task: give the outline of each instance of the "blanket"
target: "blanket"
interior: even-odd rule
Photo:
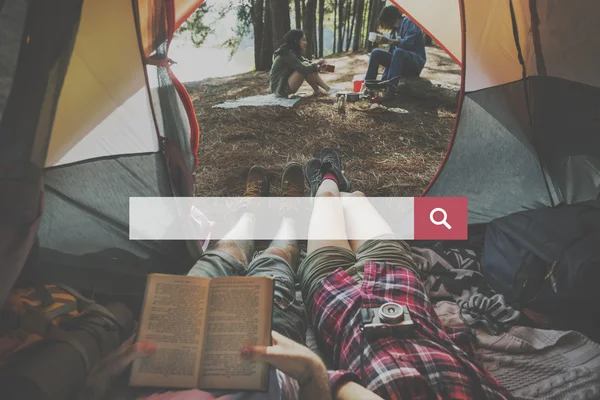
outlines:
[[[212,108],[216,108],[231,109],[245,106],[254,107],[268,107],[279,106],[287,108],[293,107],[302,97],[296,96],[289,98],[284,98],[278,97],[272,94],[267,95],[259,95],[253,96],[232,100],[228,100],[222,103],[213,106]]]
[[[469,326],[478,326],[493,334],[504,331],[519,320],[521,313],[506,303],[503,295],[497,294],[487,285],[481,272],[480,257],[475,251],[462,248],[445,248],[441,241],[429,248],[412,247],[411,251],[419,272],[432,302],[448,300],[456,302],[460,308],[460,319]]]
[[[583,335],[574,331],[564,331],[546,330],[521,326],[513,326],[506,333],[491,335],[484,331],[476,329],[478,355],[486,368],[519,400],[544,399],[600,399],[600,346]],[[466,327],[459,315],[460,311],[458,304],[442,300],[435,305],[435,310],[444,325],[457,328]]]

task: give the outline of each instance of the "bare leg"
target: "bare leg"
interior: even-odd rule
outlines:
[[[305,80],[312,88],[315,93],[319,93],[319,87],[320,87],[327,91],[328,91],[332,88],[324,82],[318,73],[313,73],[306,76],[296,71],[288,78],[288,85],[292,93],[297,92]]]
[[[393,234],[393,230],[369,201],[362,192],[356,192],[349,194],[344,192],[342,196],[350,201],[342,201],[347,231],[350,238],[359,236],[370,239],[386,234]],[[354,253],[367,239],[354,240],[350,239],[350,244]]]
[[[306,75],[306,80],[311,86],[316,94],[320,93],[319,92],[319,87],[323,88],[324,90],[328,91],[331,89],[322,79],[318,73],[314,73],[307,76]]]
[[[348,249],[352,249],[346,238],[346,228],[344,218],[344,213],[337,184],[331,180],[325,180],[320,186],[315,196],[313,209],[309,227],[307,252],[309,254],[320,248],[328,246],[334,246]],[[333,236],[341,239],[329,239],[325,238]]]
[[[317,82],[320,87],[327,91],[331,90],[331,87],[325,83],[319,74],[317,74]]]
[[[229,254],[237,259],[246,267],[254,254],[254,242],[253,240],[255,217],[253,213],[245,212],[234,227],[227,233],[223,239],[219,240],[215,246],[215,249]]]
[[[296,93],[300,87],[301,87],[305,80],[306,79],[304,75],[299,72],[296,71],[292,73],[292,74],[288,79],[288,84],[289,88],[292,93]]]
[[[264,253],[267,254],[272,254],[280,257],[286,260],[295,272],[299,264],[300,253],[297,242],[296,240],[292,240],[291,238],[295,237],[295,227],[293,218],[289,217],[284,217],[280,227],[274,239]]]

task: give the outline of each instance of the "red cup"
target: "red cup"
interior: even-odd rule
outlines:
[[[325,70],[328,72],[335,72],[335,65],[325,65]]]
[[[363,84],[364,82],[364,80],[355,80],[353,83],[353,91],[356,92],[360,92]]]

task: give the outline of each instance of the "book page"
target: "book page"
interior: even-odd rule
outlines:
[[[207,326],[204,352],[202,357],[198,388],[208,389],[267,390],[269,367],[267,363],[241,360],[241,351],[245,345],[270,345],[271,317],[272,311],[274,280],[264,277],[232,277],[228,278],[212,278],[207,315]]]
[[[130,385],[137,386],[167,387],[180,388],[196,388],[203,345],[206,311],[209,291],[210,279],[204,278],[173,275],[151,274],[148,279],[140,326],[139,341],[150,341],[157,344],[157,351],[153,356],[136,360],[133,365]]]

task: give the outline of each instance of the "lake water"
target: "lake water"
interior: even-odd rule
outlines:
[[[185,82],[199,81],[207,78],[228,76],[243,73],[254,70],[254,53],[252,48],[240,48],[236,54],[230,59],[231,49],[207,46],[196,48],[190,40],[183,37],[175,37],[172,42],[169,53],[169,57],[178,63],[172,66],[173,71],[180,81]]]

